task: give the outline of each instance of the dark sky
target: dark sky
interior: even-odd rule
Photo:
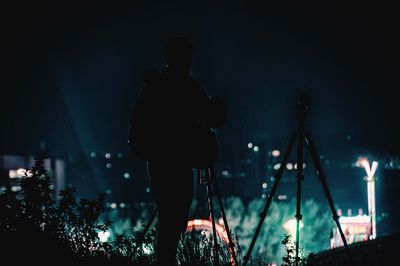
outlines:
[[[55,1],[51,4],[38,5],[35,1],[29,4],[21,2],[3,5],[2,32],[2,56],[3,70],[1,106],[1,153],[23,153],[38,150],[40,141],[45,141],[51,152],[78,151],[118,152],[127,150],[125,143],[129,113],[141,88],[141,77],[144,69],[163,68],[163,43],[174,34],[183,34],[191,38],[195,44],[195,57],[192,73],[210,96],[218,95],[229,105],[229,120],[220,133],[222,140],[233,145],[241,143],[260,135],[287,137],[294,126],[294,101],[299,92],[309,93],[311,103],[307,127],[316,135],[352,134],[372,151],[394,153],[400,153],[398,82],[397,51],[398,23],[394,6],[361,4],[355,5],[330,3],[325,4],[302,1],[290,4],[270,4],[258,1],[212,1],[184,1],[180,2],[160,1],[99,1],[76,4],[70,1]]]

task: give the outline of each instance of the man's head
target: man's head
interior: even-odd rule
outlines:
[[[187,39],[183,37],[174,37],[167,42],[164,49],[165,57],[166,62],[169,68],[176,69],[189,72],[192,63],[193,49],[193,44]]]

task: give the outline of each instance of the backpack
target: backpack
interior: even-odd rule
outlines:
[[[157,71],[146,71],[144,77],[144,86],[136,102],[132,111],[129,125],[128,140],[128,145],[130,150],[134,156],[145,161],[160,160],[172,160],[192,166],[194,168],[210,168],[218,159],[218,147],[215,132],[204,123],[198,121],[193,123],[191,127],[186,128],[183,130],[169,130],[157,108],[151,108],[151,106],[157,106],[157,98],[160,98],[160,91],[163,85],[162,74]],[[178,139],[179,143],[168,144],[168,139],[164,136],[169,134],[173,135],[174,139]],[[183,134],[179,137],[177,134]],[[164,127],[160,126],[161,123]]]
[[[161,74],[157,71],[146,71],[143,80],[144,85],[134,106],[130,117],[128,133],[128,146],[133,155],[138,158],[147,161],[151,160],[156,148],[155,147],[155,125],[158,121],[155,121],[155,111],[150,109],[152,99],[159,84]]]

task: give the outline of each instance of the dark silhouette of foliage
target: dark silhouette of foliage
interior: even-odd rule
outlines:
[[[117,235],[113,241],[102,243],[98,237],[100,231],[105,232],[111,228],[112,221],[100,222],[100,217],[105,210],[105,194],[101,192],[95,200],[89,200],[84,198],[78,199],[74,196],[76,189],[71,187],[59,192],[59,200],[55,201],[52,181],[44,167],[44,156],[37,156],[35,160],[34,166],[26,171],[25,175],[17,184],[22,188],[17,193],[8,186],[0,195],[0,236],[4,245],[2,254],[3,259],[17,265],[24,263],[45,264],[57,261],[73,265],[155,265],[154,249],[156,236],[156,230],[152,230],[143,237],[140,232],[133,233],[129,236]],[[187,234],[181,239],[177,257],[180,265],[213,265],[212,246],[210,239],[202,235]],[[230,257],[226,248],[220,248],[220,259],[221,265],[230,265]]]
[[[30,250],[30,256],[23,258],[30,261],[37,259],[42,262],[49,256],[48,250],[69,260],[87,257],[99,256],[102,244],[97,237],[98,231],[105,231],[110,228],[111,222],[99,223],[99,218],[105,208],[105,194],[100,194],[96,200],[80,199],[78,203],[74,195],[75,189],[69,188],[60,192],[60,199],[58,204],[55,203],[52,179],[47,173],[44,166],[44,156],[37,156],[35,160],[34,166],[25,172],[25,176],[17,183],[22,189],[17,192],[12,191],[10,187],[6,188],[4,192],[0,194],[0,210],[2,214],[0,220],[0,232],[2,236],[3,243],[7,243],[6,249],[13,260],[18,257],[13,251],[22,244]]]
[[[295,245],[292,240],[292,236],[287,234],[286,234],[281,242],[285,247],[286,252],[285,256],[282,257],[282,266],[289,266],[296,265],[296,258],[295,254],[296,250],[295,249]],[[308,259],[308,257],[305,257],[301,248],[299,248],[298,265],[307,265]]]

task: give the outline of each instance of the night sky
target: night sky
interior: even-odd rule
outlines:
[[[187,35],[195,43],[195,55],[192,73],[210,96],[219,95],[229,106],[229,121],[219,132],[222,143],[240,145],[257,136],[287,137],[294,128],[294,105],[297,94],[303,92],[309,94],[311,102],[307,126],[314,135],[321,136],[350,133],[372,152],[396,154],[400,152],[398,98],[397,40],[398,30],[394,6],[361,4],[357,5],[312,3],[303,1],[290,4],[266,4],[261,1],[214,1],[184,1],[180,2],[154,1],[103,1],[75,3],[68,1],[55,1],[51,4],[39,4],[35,1],[28,4],[23,2],[2,4],[2,57],[1,138],[0,153],[25,154],[39,150],[41,141],[45,142],[50,153],[57,155],[67,152],[127,152],[126,141],[129,114],[141,88],[142,72],[147,69],[163,69],[163,46],[166,40],[175,34]]]

